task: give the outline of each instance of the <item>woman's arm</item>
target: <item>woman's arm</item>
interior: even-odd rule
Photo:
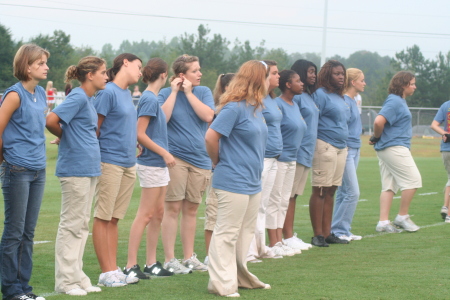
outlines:
[[[438,121],[434,120],[433,119],[431,126],[432,129],[436,132],[442,136],[442,139],[445,143],[447,140],[447,138],[445,134],[448,134],[448,132],[447,132],[440,127],[440,123]]]
[[[100,114],[98,114],[98,124],[97,131],[96,133],[98,138],[100,135],[100,129],[103,122],[105,118],[105,116]]]
[[[374,121],[374,131],[373,136],[371,139],[369,142],[370,145],[374,145],[376,142],[381,136],[384,129],[385,125],[387,121],[385,117],[381,115],[377,115],[377,116]],[[375,143],[372,139],[373,138],[375,138]]]
[[[47,116],[46,121],[46,128],[53,134],[57,137],[60,138],[62,137],[62,133],[63,133],[60,123],[61,120],[58,115],[53,112],[52,112]]]
[[[203,121],[207,123],[213,122],[212,121],[214,117],[214,110],[212,109],[197,98],[192,92],[192,84],[189,80],[185,79],[184,80],[182,85],[186,96],[189,102],[197,116]]]
[[[143,116],[138,118],[137,125],[137,139],[140,144],[151,151],[161,156],[164,160],[168,168],[169,167],[173,167],[176,163],[174,158],[167,150],[160,146],[156,143],[146,134],[146,130],[150,122],[150,116]]]
[[[219,162],[219,141],[222,136],[222,134],[221,134],[210,128],[209,128],[206,133],[205,138],[206,149],[211,160],[213,164],[213,169]]]
[[[176,102],[176,97],[182,83],[182,79],[180,78],[175,78],[171,83],[171,93],[164,103],[161,107],[166,117],[166,122],[169,122],[170,119]]]
[[[3,138],[2,140],[3,133],[6,127],[10,120],[12,115],[20,106],[20,98],[17,92],[10,92],[5,98],[0,108],[0,162],[2,162],[4,158],[3,155]]]

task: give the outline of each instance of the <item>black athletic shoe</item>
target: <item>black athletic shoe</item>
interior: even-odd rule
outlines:
[[[149,277],[140,270],[140,266],[137,264],[136,264],[128,270],[126,269],[128,268],[124,267],[123,272],[124,274],[129,275],[134,275],[131,277],[136,277],[140,279],[150,279]]]
[[[165,277],[174,275],[174,272],[171,272],[163,268],[162,264],[158,261],[150,267],[145,266],[144,269],[144,273],[150,276],[152,276]]]
[[[326,242],[324,237],[322,235],[318,235],[318,236],[313,237],[311,241],[311,244],[318,247],[329,247],[329,246]]]
[[[334,235],[334,233],[332,233],[325,239],[326,243],[331,244],[349,244],[349,241],[342,239],[341,239]]]
[[[44,297],[38,296],[31,292],[30,292],[26,294],[27,297],[31,299],[38,300],[45,300],[45,298]]]

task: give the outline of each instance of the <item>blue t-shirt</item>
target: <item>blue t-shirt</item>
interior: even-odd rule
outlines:
[[[14,112],[5,128],[2,136],[3,142],[3,152],[4,158],[8,163],[31,170],[41,170],[46,168],[46,153],[44,128],[45,130],[47,104],[45,91],[41,86],[36,86],[34,96],[25,89],[20,81],[6,90],[0,105],[2,104],[5,97],[11,92],[15,92],[19,95],[20,101],[20,105]]]
[[[219,162],[215,169],[212,185],[215,188],[235,193],[250,195],[255,194],[261,191],[261,177],[264,161],[264,154],[266,146],[268,132],[263,115],[260,109],[255,110],[254,106],[246,105],[246,100],[238,102],[230,102],[223,107],[217,117],[211,125],[211,129],[221,134],[219,153]]]
[[[167,125],[169,152],[173,155],[199,168],[206,169],[211,169],[211,161],[206,151],[204,139],[208,124],[199,118],[190,104],[184,92],[180,91],[176,95],[176,100],[171,117]],[[193,94],[203,103],[214,110],[214,102],[212,94],[208,87],[200,86],[193,87]],[[158,98],[159,104],[162,106],[171,93],[171,88],[165,88],[160,91]]]
[[[450,100],[443,103],[437,113],[434,119],[436,121],[440,124],[444,126],[443,127],[446,132],[450,132]],[[446,152],[450,151],[450,143],[445,143],[441,140],[440,150],[442,153],[442,151]]]
[[[149,116],[150,120],[149,124],[146,130],[146,135],[150,137],[150,139],[158,145],[168,151],[168,145],[167,130],[166,117],[160,106],[156,95],[153,92],[145,90],[140,98],[137,109],[138,117]],[[137,157],[137,162],[142,165],[154,167],[166,167],[166,163],[162,157],[156,153],[144,147],[141,156]]]
[[[409,109],[407,105],[406,100],[399,96],[398,95],[390,94],[385,101],[379,114],[385,117],[387,121],[379,141],[375,144],[374,148],[378,151],[393,146],[404,146],[410,149],[410,143],[412,136],[412,128],[411,121],[412,117]]]
[[[63,102],[52,111],[60,118],[63,132],[58,150],[58,157],[56,165],[56,176],[61,177],[93,177],[101,175],[100,158],[100,148],[96,133],[98,124],[98,118],[97,113],[93,105],[93,99],[87,96],[85,92],[82,88],[78,87],[73,89]]]
[[[287,162],[296,161],[299,148],[303,137],[307,127],[305,122],[300,112],[300,109],[295,101],[292,106],[279,97],[277,97],[276,100],[279,107],[282,112],[283,116],[281,123],[281,129],[283,144],[283,148],[282,153],[278,159],[279,161],[283,162]]]
[[[346,102],[350,108],[350,118],[348,121],[348,129],[349,133],[347,141],[347,146],[351,148],[358,149],[361,147],[361,141],[360,136],[362,133],[362,126],[360,114],[355,100],[344,94],[345,103]]]
[[[129,89],[122,89],[113,82],[109,82],[104,90],[101,90],[95,98],[94,105],[98,114],[105,116],[104,120],[100,128],[100,134],[98,138],[100,143],[101,159],[102,162],[113,164],[128,168],[134,166],[136,162],[136,150],[137,136],[136,127],[137,115]]]
[[[320,111],[318,126],[318,131],[317,138],[330,144],[337,148],[341,149],[346,148],[347,144],[346,142],[348,137],[348,127],[347,123],[350,116],[350,110],[348,105],[345,101],[343,97],[335,93],[328,93],[322,86],[313,94],[313,98]]]
[[[316,105],[313,99],[309,94],[305,92],[300,95],[294,96],[293,101],[296,102],[299,107],[301,115],[302,115],[307,125],[307,129],[303,137],[299,150],[297,154],[297,163],[301,164],[307,167],[311,167],[316,143],[318,126],[319,114],[319,110]]]
[[[264,108],[262,112],[266,122],[268,129],[268,136],[267,143],[265,151],[265,158],[273,158],[280,155],[282,151],[283,147],[283,143],[280,126],[281,126],[281,121],[283,117],[282,113],[280,109],[277,104],[276,100],[271,98],[268,94],[264,100]]]

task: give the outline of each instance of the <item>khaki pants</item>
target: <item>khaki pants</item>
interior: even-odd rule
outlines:
[[[87,288],[92,285],[90,280],[82,270],[83,264],[82,260],[87,239],[89,232],[89,225],[92,202],[98,177],[59,177],[62,193],[62,200],[60,220],[56,239],[55,252],[55,290],[58,292],[66,292],[75,288]]]
[[[208,286],[209,292],[218,294],[222,296],[238,292],[238,287],[251,289],[256,288],[264,288],[264,283],[260,281],[257,277],[248,271],[246,260],[248,250],[254,235],[257,214],[260,203],[261,193],[250,195],[246,195],[229,192],[219,189],[215,189],[218,199],[218,210],[216,226],[215,226],[209,250],[209,264],[208,266],[210,278]]]

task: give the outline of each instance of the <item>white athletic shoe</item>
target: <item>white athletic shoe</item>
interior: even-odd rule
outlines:
[[[308,243],[303,242],[302,239],[301,239],[297,237],[297,233],[293,233],[295,234],[291,238],[285,239],[283,239],[283,243],[288,246],[294,249],[307,250],[313,247],[312,246],[312,245]]]
[[[404,218],[399,218],[399,216],[396,217],[393,223],[395,225],[402,228],[406,231],[411,232],[415,232],[419,230],[421,228],[418,226],[411,220],[409,215],[408,215]]]

